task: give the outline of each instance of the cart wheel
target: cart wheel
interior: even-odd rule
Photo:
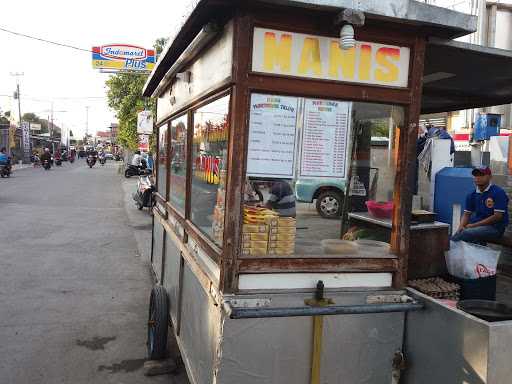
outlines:
[[[168,297],[165,288],[162,286],[157,285],[152,290],[150,300],[148,326],[148,338],[147,343],[149,360],[158,360],[166,357],[167,347],[169,307]]]

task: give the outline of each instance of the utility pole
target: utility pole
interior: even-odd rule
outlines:
[[[16,87],[15,97],[18,101],[19,124],[19,127],[22,132],[21,138],[20,141],[20,148],[24,157],[25,157],[24,152],[25,154],[23,130],[22,125],[21,104],[20,95],[20,90],[19,77],[23,76],[25,74],[22,72],[18,72],[12,73],[11,71],[10,75],[16,78]]]

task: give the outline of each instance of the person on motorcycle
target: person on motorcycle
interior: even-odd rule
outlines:
[[[51,154],[49,148],[45,148],[43,153],[40,158],[41,163],[44,164],[45,161],[48,161],[49,164],[51,164]]]
[[[0,165],[8,165],[10,161],[8,154],[7,156],[7,151],[5,147],[2,147],[0,150]]]
[[[140,167],[142,162],[142,158],[141,153],[138,149],[133,156],[131,161],[131,165],[136,167]]]

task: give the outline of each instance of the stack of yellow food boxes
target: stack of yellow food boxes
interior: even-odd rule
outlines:
[[[289,255],[295,253],[296,218],[287,217],[279,217],[275,218],[271,218],[267,219],[269,226],[269,232],[268,255]]]
[[[277,213],[266,208],[244,206],[244,213],[242,255],[247,256],[286,255],[294,253],[295,237],[296,226],[295,225],[295,219],[279,217]]]
[[[212,227],[213,237],[215,241],[219,244],[223,243],[224,224],[225,210],[225,197],[226,193],[225,189],[226,181],[226,171],[221,169],[220,173],[218,189],[217,190],[216,203],[213,214]]]

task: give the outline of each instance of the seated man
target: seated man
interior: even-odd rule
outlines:
[[[474,181],[476,186],[476,190],[467,196],[466,201],[464,214],[457,232],[452,239],[454,241],[463,241],[480,244],[486,244],[487,241],[497,240],[502,237],[508,223],[508,199],[507,195],[503,189],[495,185],[491,184],[492,172],[487,166],[483,168],[477,168],[473,170]]]

